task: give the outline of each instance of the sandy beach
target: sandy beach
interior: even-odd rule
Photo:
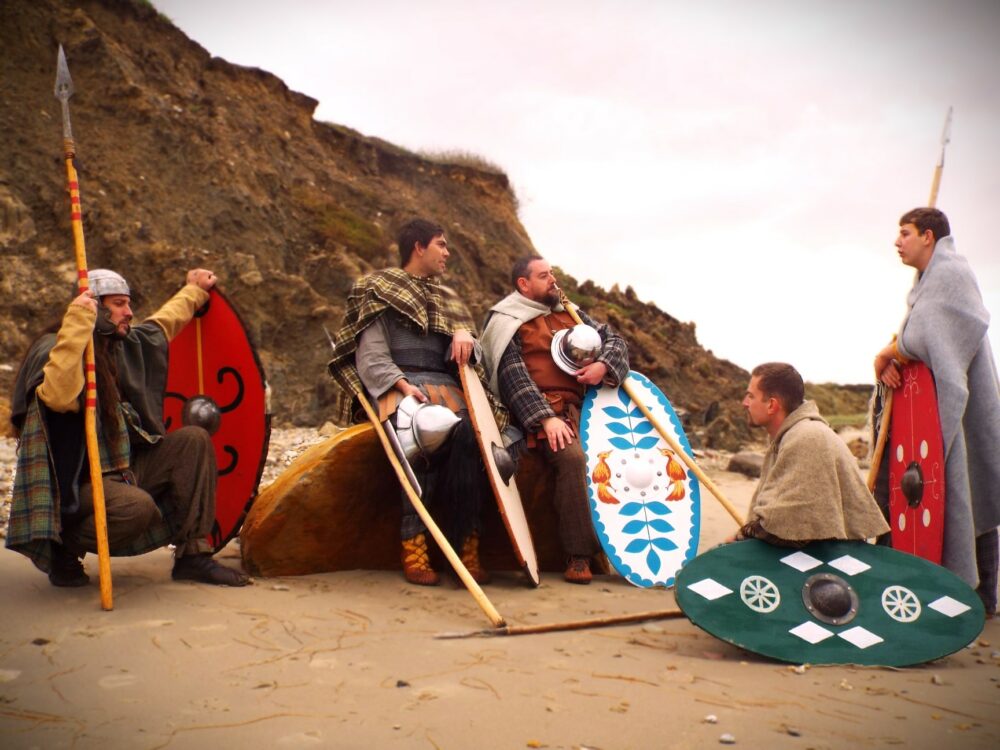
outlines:
[[[700,748],[728,744],[758,748],[996,748],[1000,742],[1000,622],[992,620],[974,644],[949,657],[916,668],[798,667],[755,656],[706,634],[685,618],[562,633],[441,640],[435,634],[486,629],[490,625],[470,595],[451,577],[440,588],[413,588],[394,572],[357,571],[257,580],[251,588],[227,589],[170,580],[171,553],[164,549],[141,557],[113,559],[115,610],[100,611],[95,557],[85,560],[92,584],[82,589],[56,589],[23,557],[5,550],[0,556],[0,744],[4,748],[221,748],[225,747],[448,748]],[[672,591],[637,589],[617,576],[602,576],[586,587],[565,583],[558,574],[544,574],[540,589],[527,588],[520,574],[500,572],[484,591],[510,625],[542,624],[675,608]],[[729,515],[705,492],[701,548],[713,546],[732,530]],[[709,473],[738,508],[747,506],[755,481],[710,467]],[[228,565],[240,564],[235,542],[220,554]]]

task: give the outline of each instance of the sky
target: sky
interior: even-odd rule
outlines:
[[[694,322],[701,345],[747,369],[766,361],[790,361],[810,382],[873,383],[872,361],[901,323],[914,272],[900,263],[894,245],[902,212],[927,203],[948,107],[955,109],[937,205],[948,215],[958,250],[969,259],[993,318],[1000,315],[1000,252],[992,245],[993,213],[1000,202],[1000,1],[842,0],[705,0],[549,0],[365,0],[154,0],[154,6],[212,54],[241,65],[266,69],[319,102],[316,119],[342,124],[418,152],[463,151],[481,156],[507,172],[520,202],[519,216],[539,253],[577,279],[627,287],[678,319]],[[989,331],[994,351],[1000,350],[1000,322]]]

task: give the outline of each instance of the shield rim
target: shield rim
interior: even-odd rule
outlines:
[[[692,522],[689,543],[681,566],[663,583],[644,578],[619,556],[611,544],[597,513],[593,484],[590,477],[590,453],[588,449],[589,433],[589,419],[600,387],[591,386],[587,390],[581,411],[580,437],[581,445],[588,462],[586,481],[592,521],[602,549],[617,572],[632,584],[640,588],[669,587],[675,586],[677,576],[682,568],[696,556],[701,531],[701,508],[700,483],[690,470],[685,471],[691,483]],[[692,450],[680,420],[666,395],[646,376],[636,370],[629,370],[625,379],[631,378],[650,392],[664,410],[682,448],[690,454]]]
[[[518,540],[509,517],[505,499],[499,487],[502,482],[486,437],[483,432],[491,427],[496,436],[500,437],[499,430],[491,410],[487,418],[477,414],[472,396],[471,389],[478,386],[483,401],[489,401],[478,377],[469,365],[458,367],[461,382],[473,428],[483,461],[486,467],[491,489],[518,563],[534,588],[540,585],[539,566],[530,529],[515,478],[511,477],[510,483],[502,485],[512,491],[517,504],[517,510],[524,522],[527,538],[524,542],[526,549],[522,549],[522,540]]]

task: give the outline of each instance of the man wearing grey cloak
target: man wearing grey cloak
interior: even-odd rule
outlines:
[[[946,501],[942,563],[977,590],[989,615],[996,613],[998,572],[998,526],[1000,522],[1000,465],[995,454],[1000,442],[1000,392],[996,368],[987,333],[990,317],[967,259],[957,254],[946,215],[935,208],[916,208],[901,216],[896,247],[903,263],[916,269],[916,278],[907,299],[907,312],[897,337],[879,352],[875,360],[875,374],[887,387],[896,388],[901,384],[899,365],[915,359],[925,363],[934,375],[945,456]],[[875,491],[884,509],[888,503],[887,482],[879,482]]]

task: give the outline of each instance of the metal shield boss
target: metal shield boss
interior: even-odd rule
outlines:
[[[594,327],[584,324],[579,324],[570,328],[557,331],[553,337],[550,349],[552,357],[559,368],[568,374],[573,375],[581,368],[593,362],[601,352],[602,342],[599,334]]]
[[[401,400],[397,408],[396,431],[400,444],[407,459],[412,460],[418,455],[431,456],[445,443],[461,419],[445,406],[422,403],[411,395]]]

